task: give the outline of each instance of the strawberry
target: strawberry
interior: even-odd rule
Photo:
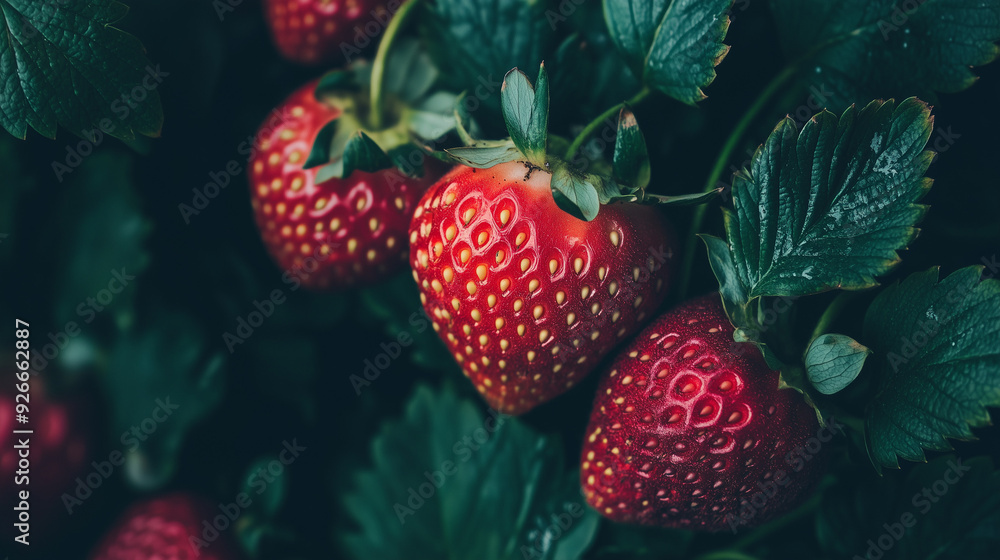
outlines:
[[[250,161],[252,207],[265,244],[272,257],[283,270],[301,280],[302,284],[311,289],[340,288],[378,279],[404,266],[406,259],[406,233],[415,203],[436,176],[429,173],[419,179],[409,177],[393,167],[369,173],[356,168],[347,178],[332,177],[321,182],[317,181],[318,168],[304,169],[304,164],[321,129],[342,115],[338,109],[316,99],[314,94],[318,81],[312,81],[294,92],[275,112],[281,119],[276,125],[266,122],[257,134],[257,147]]]
[[[510,161],[483,170],[459,166],[427,191],[416,210],[410,229],[410,259],[414,277],[421,289],[421,300],[435,330],[488,403],[499,411],[518,415],[566,391],[586,376],[617,343],[635,332],[649,313],[659,306],[667,291],[674,241],[665,219],[652,207],[629,204],[606,205],[590,223],[573,217],[558,208],[551,192],[551,174],[522,161]]]
[[[26,397],[6,386],[0,396],[0,478],[3,482],[0,488],[0,502],[7,504],[16,504],[15,496],[21,491],[28,490],[31,508],[30,512],[33,528],[63,519],[67,515],[60,498],[63,493],[73,491],[75,478],[84,475],[91,457],[92,441],[92,410],[81,400],[54,401],[49,398],[41,378],[33,377],[29,382],[29,391]],[[18,439],[30,439],[30,470],[24,484],[16,484],[19,458]],[[16,423],[16,408],[17,404],[27,404],[29,424]],[[13,430],[33,429],[33,434],[14,434]],[[11,532],[9,525],[5,532]]]
[[[619,355],[602,381],[585,436],[581,473],[583,491],[590,505],[614,521],[713,531],[760,523],[794,507],[812,489],[822,470],[821,457],[799,455],[808,440],[817,433],[818,423],[813,409],[794,390],[779,390],[779,373],[770,369],[758,351],[750,344],[733,342],[733,328],[722,307],[718,293],[687,302],[654,321]]]
[[[205,536],[205,523],[212,524],[215,517],[222,514],[208,502],[191,494],[173,494],[135,504],[125,512],[92,552],[90,560],[231,560],[242,557],[230,534],[225,531],[214,531],[207,540]]]
[[[365,25],[374,22],[380,31],[387,25],[390,15],[384,6],[385,2],[377,0],[265,0],[264,5],[266,18],[274,43],[285,58],[293,62],[306,65],[326,63],[342,58],[345,50],[355,54],[372,40]],[[354,37],[359,34],[359,27],[364,32],[358,37],[364,39],[365,45],[355,45]]]

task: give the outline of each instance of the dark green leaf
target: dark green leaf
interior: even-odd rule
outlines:
[[[939,282],[937,268],[909,276],[902,283],[889,286],[871,304],[864,320],[864,340],[878,356],[869,362],[877,377],[879,390],[869,402],[866,424],[869,453],[876,466],[898,467],[897,456],[914,461],[924,460],[924,449],[949,450],[946,438],[973,439],[970,427],[986,426],[991,422],[986,406],[1000,406],[1000,280],[990,279],[980,282],[982,266],[963,268]]]
[[[435,392],[422,385],[408,404],[402,419],[388,422],[372,444],[373,469],[356,474],[354,488],[345,499],[345,505],[362,531],[343,535],[341,541],[353,558],[474,558],[478,560],[502,560],[530,558],[569,560],[580,558],[597,529],[597,514],[585,505],[579,489],[577,472],[564,469],[562,443],[539,435],[514,418],[496,413],[481,414],[471,403],[459,400],[452,391]],[[570,524],[564,528],[557,524],[560,519]]]
[[[555,50],[554,30],[546,19],[547,2],[533,0],[437,0],[433,2],[425,2],[421,19],[421,32],[432,57],[445,75],[447,82],[457,91],[469,91],[474,98],[476,108],[484,107],[497,112],[500,107],[500,89],[503,76],[512,68],[535,68]]]
[[[322,99],[330,95],[337,96],[342,95],[346,92],[358,92],[362,90],[362,87],[358,80],[358,73],[352,69],[338,69],[325,73],[319,80],[315,89],[315,96],[317,100]]]
[[[722,239],[706,234],[698,234],[706,246],[711,267],[719,283],[719,288],[725,310],[732,323],[738,328],[747,327],[753,324],[747,307],[748,297],[739,277],[728,246]]]
[[[914,224],[921,219],[927,208],[915,203],[929,190],[931,181],[923,176],[934,154],[923,150],[932,128],[929,106],[912,98],[899,103],[874,101],[860,111],[850,108],[839,118],[825,111],[814,116],[799,133],[791,119],[783,120],[753,157],[750,167],[736,174],[732,188],[734,211],[725,213],[726,230],[736,267],[750,298],[765,295],[806,295],[833,289],[861,289],[877,285],[875,277],[891,270],[900,261],[897,251],[903,248],[918,234]]]
[[[613,160],[613,179],[628,188],[645,189],[648,185],[650,178],[651,168],[645,141],[641,131],[630,108],[626,105],[620,110]]]
[[[595,185],[595,176],[581,175],[574,172],[565,165],[558,165],[552,174],[551,186],[557,205],[563,210],[577,218],[590,221],[597,217],[601,204],[598,185]]]
[[[387,168],[393,167],[393,161],[365,132],[359,131],[346,144],[343,154],[343,165],[341,177],[347,178],[356,170],[372,173]]]
[[[827,558],[858,558],[888,560],[956,560],[993,557],[1000,543],[998,528],[1000,520],[1000,474],[987,457],[963,458],[944,456],[913,468],[906,477],[889,475],[877,478],[874,474],[846,477],[825,491],[816,523],[816,534]]]
[[[439,336],[430,326],[431,322],[420,303],[418,287],[413,280],[409,271],[397,275],[386,282],[361,290],[359,296],[361,303],[358,310],[358,322],[371,322],[371,327],[384,332],[389,338],[398,340],[403,333],[413,342],[408,348],[410,359],[414,364],[427,370],[459,375],[459,367]]]
[[[163,115],[157,87],[170,74],[147,61],[142,44],[134,37],[111,26],[125,15],[128,7],[114,0],[65,0],[57,3],[32,0],[1,0],[0,5],[0,72],[4,85],[4,93],[0,100],[0,124],[13,135],[23,139],[29,126],[48,138],[55,138],[58,124],[84,139],[98,128],[111,136],[131,141],[136,135],[159,136]]]
[[[811,342],[805,353],[804,360],[807,375],[812,385],[822,394],[829,395],[839,392],[856,379],[862,368],[870,350],[850,337],[838,334],[822,334]]]
[[[722,44],[729,26],[728,12],[733,0],[604,0],[605,19],[613,40],[628,62],[636,76],[642,76],[645,84],[685,103],[694,104],[706,97],[701,88],[711,83],[716,75],[715,68],[728,52],[728,46]]]
[[[395,167],[408,176],[413,177],[422,177],[424,172],[424,161],[427,156],[425,151],[413,144],[404,144],[389,151],[388,155]]]
[[[460,164],[482,169],[489,168],[502,163],[523,159],[524,157],[511,140],[502,140],[498,141],[486,141],[478,142],[472,146],[453,148],[444,151]]]
[[[167,482],[175,470],[179,451],[188,431],[218,404],[224,393],[224,355],[205,344],[209,337],[192,317],[175,311],[160,310],[134,330],[123,335],[116,344],[111,355],[104,380],[112,405],[110,429],[113,445],[125,452],[127,478],[133,486],[145,489],[160,487]]]
[[[802,77],[813,86],[813,95],[821,105],[838,111],[857,101],[878,98],[902,98],[916,96],[934,103],[938,92],[952,93],[968,88],[977,80],[969,67],[987,64],[996,58],[999,49],[994,44],[1000,37],[1000,4],[994,0],[847,0],[836,2],[821,0],[771,0],[771,7],[778,24],[784,47],[790,57],[801,61]]]
[[[96,318],[124,327],[131,321],[133,300],[136,293],[136,278],[145,270],[149,259],[144,244],[152,227],[140,210],[140,202],[135,193],[132,155],[120,152],[101,151],[92,155],[66,179],[72,186],[59,201],[52,225],[53,231],[61,231],[65,238],[59,258],[55,282],[54,311],[57,324],[63,325],[70,321],[90,325]],[[92,305],[85,302],[101,297],[99,291],[109,295],[109,286],[121,289],[109,303]]]
[[[507,129],[514,144],[527,160],[538,166],[544,165],[547,130],[548,106],[548,82],[543,65],[539,73],[537,94],[525,74],[517,69],[512,69],[505,77],[501,91],[502,110]]]

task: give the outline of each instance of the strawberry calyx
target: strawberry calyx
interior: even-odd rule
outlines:
[[[474,124],[462,111],[460,102],[455,110],[456,132],[467,145],[446,150],[437,157],[471,167],[483,169],[516,160],[526,165],[528,175],[535,171],[550,173],[553,197],[560,208],[575,217],[588,221],[596,218],[601,205],[624,202],[670,205],[688,205],[705,203],[721,193],[721,188],[705,193],[675,196],[654,195],[646,192],[651,177],[649,156],[644,139],[631,108],[625,102],[619,112],[614,155],[610,166],[602,162],[595,162],[593,173],[580,170],[570,162],[573,147],[568,141],[548,133],[549,93],[549,80],[543,61],[534,86],[523,72],[515,68],[506,73],[501,90],[501,107],[509,137],[503,140],[477,140],[471,130]]]
[[[429,57],[414,38],[402,40],[396,49],[395,39],[416,3],[412,0],[400,8],[386,30],[373,63],[360,59],[346,68],[330,71],[319,80],[315,92],[317,100],[336,108],[339,114],[323,126],[318,133],[303,168],[318,168],[316,181],[321,182],[331,178],[346,178],[356,170],[370,173],[394,167],[409,177],[422,177],[424,152],[418,147],[428,140],[438,139],[454,129],[453,107],[457,96],[447,92],[429,93],[439,74]]]

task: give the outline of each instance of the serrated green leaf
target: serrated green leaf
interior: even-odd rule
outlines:
[[[821,394],[830,395],[839,392],[853,382],[861,371],[867,357],[871,352],[868,348],[846,335],[834,334],[822,334],[811,342],[805,353],[804,360],[807,376],[810,382]]]
[[[435,391],[421,385],[408,404],[402,419],[388,422],[372,444],[373,468],[356,474],[354,489],[343,501],[361,531],[340,536],[342,544],[353,558],[475,558],[479,560],[506,560],[518,558],[577,559],[588,547],[597,529],[597,514],[584,505],[575,471],[564,468],[561,442],[539,435],[514,418],[491,412],[484,414],[449,390]],[[569,527],[552,526],[562,513],[569,518]]]
[[[604,0],[605,19],[612,38],[636,75],[641,77],[645,84],[685,103],[694,104],[706,97],[701,88],[710,84],[716,76],[715,68],[728,52],[728,47],[723,43],[729,24],[728,12],[732,5],[732,0]]]
[[[898,467],[897,457],[918,462],[925,458],[923,450],[949,450],[948,438],[969,439],[973,437],[970,427],[985,426],[991,421],[987,406],[1000,406],[1000,280],[990,279],[980,282],[981,266],[963,268],[939,282],[937,268],[911,275],[901,282],[885,289],[870,305],[864,321],[864,342],[875,351],[877,359],[869,360],[880,388],[868,404],[866,432],[870,456],[877,467]]]
[[[3,81],[3,94],[0,98],[0,125],[16,137],[24,139],[29,126],[47,138],[55,138],[58,125],[81,137],[98,128],[111,136],[132,141],[137,135],[158,136],[164,120],[157,87],[169,74],[147,60],[143,46],[136,38],[112,26],[125,15],[128,7],[114,0],[65,0],[58,3],[33,0],[0,0],[0,33],[4,38],[0,43],[0,75]]]
[[[984,65],[995,59],[1000,51],[994,43],[1000,39],[1000,4],[995,0],[848,0],[837,2],[822,0],[771,0],[771,8],[777,21],[784,49],[792,59],[801,60],[801,77],[813,86],[813,97],[822,105],[838,111],[857,101],[876,98],[902,98],[917,96],[934,104],[937,92],[951,93],[969,88],[977,80],[970,67]],[[814,53],[803,61],[800,57],[807,53]]]
[[[347,178],[356,170],[372,173],[394,166],[392,159],[363,131],[358,131],[345,146],[343,154],[343,165],[341,177]]]
[[[850,108],[839,118],[826,111],[818,113],[798,132],[791,118],[783,120],[753,157],[749,168],[736,174],[732,188],[734,211],[724,213],[727,235],[737,270],[750,298],[764,295],[785,296],[807,295],[833,289],[857,290],[877,285],[875,277],[889,272],[900,260],[897,251],[904,248],[917,234],[916,225],[927,209],[915,203],[930,189],[931,180],[923,177],[934,155],[924,149],[932,127],[929,106],[914,98],[899,103],[874,101],[862,110]]]
[[[447,149],[444,151],[457,162],[472,167],[482,169],[489,168],[502,163],[523,159],[524,157],[511,140],[500,140],[498,141],[482,141],[470,146]]]
[[[612,176],[615,181],[627,187],[637,189],[645,189],[649,184],[651,169],[646,143],[633,113],[626,104],[619,113],[617,130],[612,167],[613,171]]]
[[[548,80],[543,66],[539,70],[538,91],[532,86],[525,74],[516,68],[512,69],[505,77],[501,91],[502,110],[507,129],[514,144],[527,160],[538,166],[544,166],[547,131],[548,107]]]
[[[993,557],[1000,543],[1000,474],[987,457],[961,458],[949,455],[937,458],[929,463],[915,466],[906,477],[889,475],[877,478],[874,474],[845,477],[824,492],[816,524],[816,535],[826,558],[878,558],[882,560],[915,560],[920,559],[953,560]]]
[[[565,165],[558,165],[552,174],[551,187],[557,205],[564,211],[580,219],[590,221],[597,217],[600,207],[601,201],[598,187],[595,183],[595,177],[575,173]]]
[[[225,382],[225,355],[207,345],[209,338],[193,317],[180,312],[158,308],[154,315],[147,316],[137,329],[127,332],[117,341],[110,357],[103,383],[110,398],[112,414],[109,430],[113,445],[126,453],[125,471],[127,479],[132,486],[146,490],[160,487],[168,481],[176,469],[178,456],[187,432],[217,406],[224,394]]]

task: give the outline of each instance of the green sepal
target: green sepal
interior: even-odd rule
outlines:
[[[649,184],[651,173],[651,167],[646,144],[633,112],[627,104],[622,107],[619,114],[612,167],[612,176],[615,181],[624,186],[633,189],[644,190]]]
[[[543,63],[540,67],[538,78],[534,87],[523,72],[516,68],[509,71],[505,76],[501,90],[501,103],[503,115],[510,138],[527,160],[535,166],[544,167],[545,157],[549,103],[549,95],[548,78]]]
[[[464,101],[468,92],[462,92],[455,100],[454,108],[455,128],[457,134],[466,146],[472,145],[476,143],[475,139],[478,134],[478,128],[468,111]]]
[[[331,158],[331,151],[333,147],[333,141],[336,134],[338,120],[334,119],[323,126],[318,132],[309,155],[303,165],[303,169],[310,169],[330,162]]]
[[[598,176],[577,174],[566,165],[558,165],[552,174],[551,187],[556,204],[564,211],[579,219],[590,221],[597,217],[600,205],[600,189],[594,180],[601,180]]]
[[[371,173],[395,166],[394,162],[379,145],[372,140],[364,131],[358,131],[347,143],[345,147],[342,160],[343,164],[341,178],[349,177],[355,170]]]
[[[672,196],[668,195],[656,195],[645,193],[641,202],[670,206],[690,206],[703,204],[709,202],[721,194],[725,188],[720,187],[706,192]]]
[[[453,148],[444,150],[454,161],[467,166],[482,169],[489,168],[507,162],[523,159],[523,155],[512,141],[508,140],[486,141],[480,141],[471,146]]]

